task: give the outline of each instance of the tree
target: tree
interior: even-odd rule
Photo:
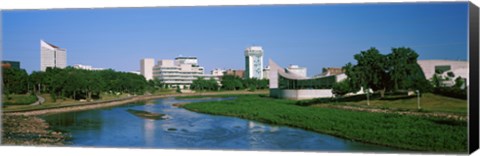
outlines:
[[[458,89],[464,89],[466,85],[465,84],[465,79],[459,76],[459,78],[458,76],[455,80],[455,84],[454,87]]]
[[[221,81],[222,87],[222,89],[227,90],[237,90],[242,89],[244,88],[242,80],[240,77],[232,75],[227,75],[223,76]]]
[[[10,94],[23,94],[28,92],[28,73],[23,69],[9,68],[5,68],[2,70],[3,86],[3,91],[7,96]]]
[[[358,54],[354,55],[355,60],[357,60],[357,64],[356,67],[358,68],[357,72],[362,72],[361,77],[364,79],[366,86],[361,86],[368,90],[370,88],[374,91],[381,91],[381,96],[383,97],[385,91],[388,85],[389,77],[387,71],[387,63],[386,56],[381,54],[376,48],[372,47],[366,51],[362,51]]]
[[[417,62],[418,54],[413,50],[409,48],[403,47],[398,48],[392,48],[392,53],[387,55],[388,68],[388,72],[391,79],[391,87],[394,92],[400,89],[407,89],[420,90],[424,91],[428,90],[429,86],[425,85],[425,83],[429,84],[428,83],[420,67]]]
[[[336,95],[337,96],[343,96],[347,94],[348,93],[352,92],[353,89],[350,86],[350,84],[348,80],[342,80],[342,81],[335,83],[332,88],[332,93]]]

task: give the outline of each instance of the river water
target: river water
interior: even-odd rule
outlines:
[[[174,103],[195,102],[214,100],[229,100],[233,98],[199,99],[186,99],[165,98],[142,102],[138,102],[115,107],[77,112],[73,112],[42,116],[54,129],[70,133],[72,137],[67,146],[100,147],[114,147],[180,149],[215,149],[238,150],[299,151],[367,151],[386,152],[397,151],[396,149],[380,146],[355,142],[331,136],[289,127],[265,124],[233,117],[220,116],[197,113],[173,106]],[[163,120],[154,120],[141,118],[128,112],[128,109],[140,110],[170,115],[171,119]]]

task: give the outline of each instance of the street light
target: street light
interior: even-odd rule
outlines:
[[[416,90],[417,98],[417,108],[420,110],[421,109],[420,104],[420,94],[419,90]]]

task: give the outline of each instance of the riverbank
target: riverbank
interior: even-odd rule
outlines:
[[[149,100],[154,99],[171,97],[194,96],[201,96],[224,95],[233,95],[256,94],[267,94],[267,91],[257,91],[253,92],[247,91],[221,91],[219,92],[211,92],[189,93],[180,93],[157,95],[145,95],[135,96],[124,98],[115,99],[103,101],[98,101],[85,103],[73,104],[61,105],[57,106],[53,105],[49,106],[34,106],[27,108],[16,110],[4,110],[2,111],[4,115],[23,115],[27,116],[36,115],[52,114],[86,110],[102,108],[117,106],[130,103],[132,102]]]
[[[61,132],[50,130],[48,124],[44,120],[37,117],[31,116],[3,116],[2,119],[2,141],[1,139],[3,145],[47,145],[60,146],[65,144],[65,140],[70,136]]]
[[[290,100],[276,99],[254,95],[239,95],[235,100],[218,102],[213,101],[182,105],[182,107],[192,111],[217,115],[222,115],[231,116],[273,124],[290,126],[335,136],[356,141],[387,146],[416,151],[442,152],[453,153],[466,153],[468,147],[467,121],[430,117],[418,116],[376,112],[368,112],[319,107],[307,107],[295,105],[295,101]]]

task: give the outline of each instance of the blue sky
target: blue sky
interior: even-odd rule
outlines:
[[[374,46],[383,53],[390,53],[392,47],[410,46],[420,55],[419,59],[434,59],[467,60],[467,27],[468,3],[464,2],[450,3],[357,4],[240,6],[184,7],[90,9],[30,10],[2,11],[3,59],[8,60],[20,61],[23,68],[30,72],[40,70],[40,38],[67,50],[67,65],[85,64],[101,68],[110,68],[121,71],[130,71],[139,70],[139,62],[141,58],[172,59],[178,55],[198,57],[200,65],[205,67],[208,73],[213,68],[244,69],[244,48],[253,45],[263,46],[265,52],[263,65],[267,65],[269,57],[284,67],[293,63],[306,67],[310,76],[320,73],[323,67],[340,67],[349,62],[354,62],[353,55]]]

